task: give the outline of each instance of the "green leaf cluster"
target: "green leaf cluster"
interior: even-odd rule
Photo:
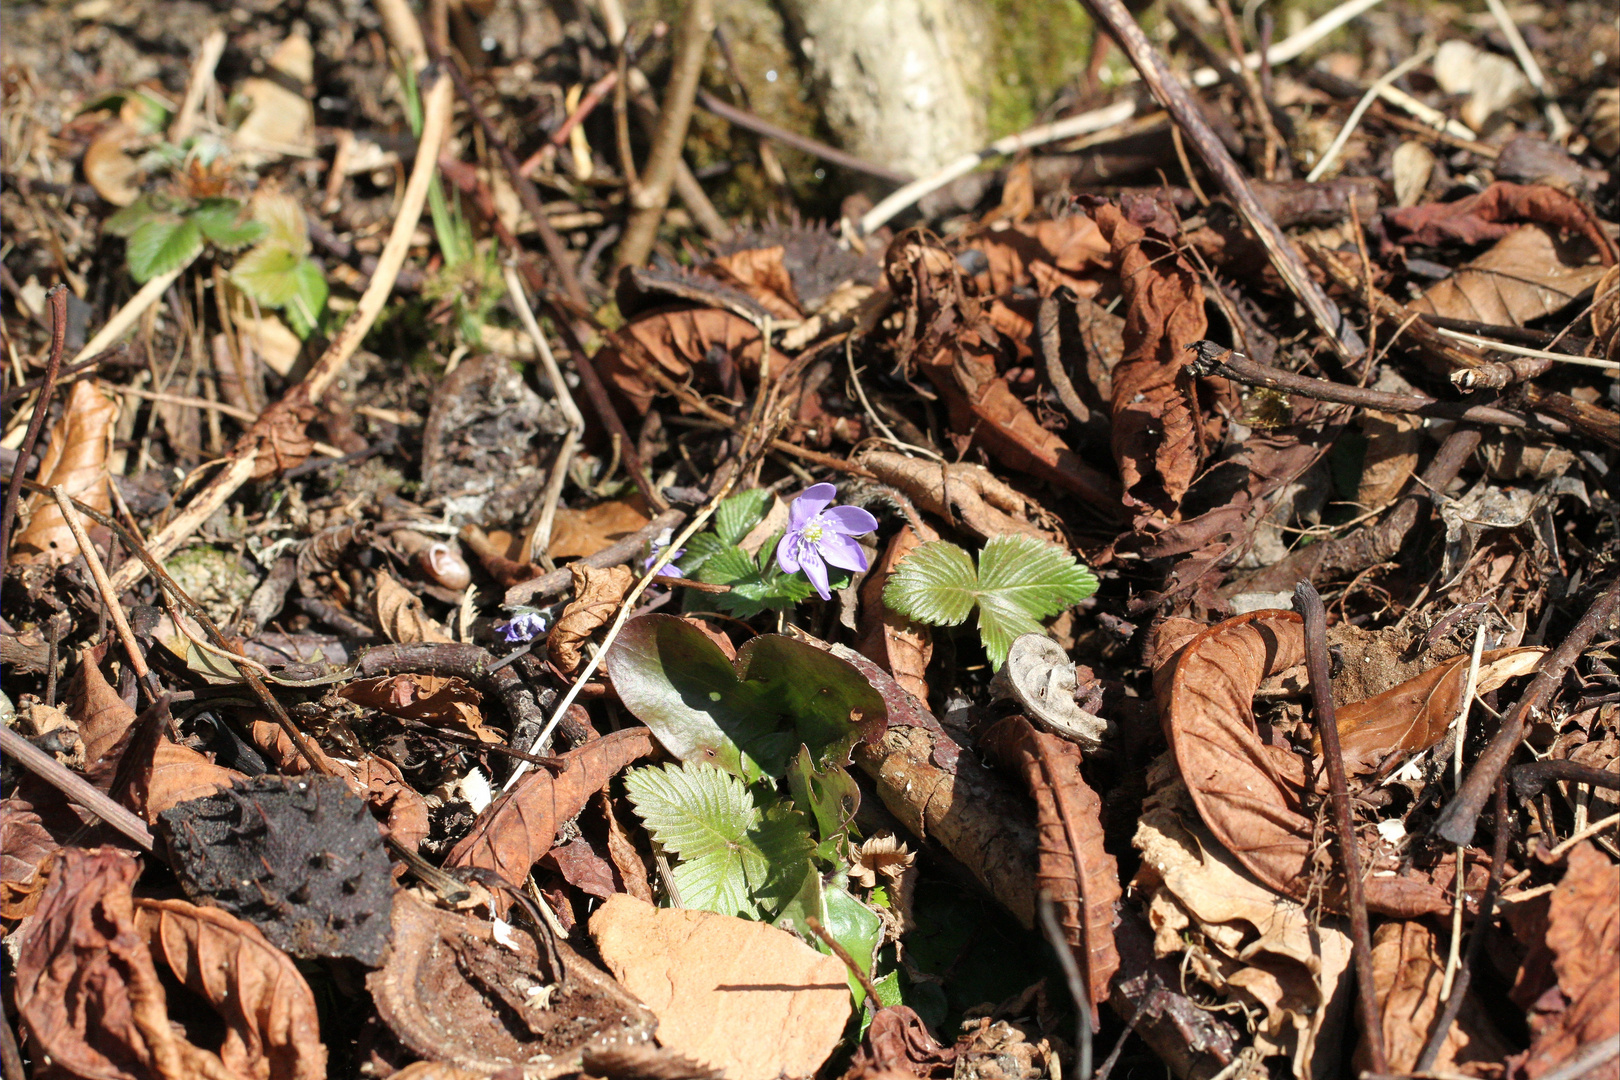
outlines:
[[[1098,585],[1095,575],[1064,549],[1027,536],[1004,535],[991,538],[980,553],[977,568],[968,552],[951,542],[935,541],[920,545],[902,561],[885,585],[883,597],[886,606],[917,621],[933,625],[960,625],[977,609],[979,634],[994,669],[1003,665],[1012,642],[1023,633],[1043,633],[1040,621],[1094,594]]]
[[[783,534],[772,535],[752,556],[739,545],[764,520],[772,495],[766,489],[753,489],[729,497],[716,508],[714,529],[692,537],[679,564],[683,573],[706,583],[728,585],[731,591],[720,594],[689,593],[686,599],[687,610],[706,608],[748,619],[766,610],[786,610],[816,594],[814,589],[801,574],[783,574],[775,561],[775,550]],[[848,584],[849,572],[830,568],[834,588]]]
[[[265,235],[265,225],[246,217],[242,203],[230,198],[209,198],[186,204],[176,204],[148,194],[110,217],[104,227],[108,233],[126,238],[126,262],[133,277],[139,284],[184,266],[200,254],[206,241],[224,251],[236,251]]]
[[[234,284],[261,306],[281,310],[290,328],[302,338],[307,338],[315,329],[328,299],[328,287],[320,268],[311,257],[307,221],[301,206],[290,196],[261,194],[255,201],[255,218],[264,230],[260,241],[236,261],[231,277]]]

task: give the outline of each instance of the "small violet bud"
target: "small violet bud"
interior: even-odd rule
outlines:
[[[656,561],[660,558],[662,551],[672,543],[672,530],[664,529],[650,544],[650,553],[642,564],[645,569],[651,569]],[[677,549],[670,553],[670,561],[659,571],[659,575],[675,578],[682,578],[685,574],[674,562],[685,554],[685,549]]]
[[[497,632],[501,634],[508,644],[519,644],[526,643],[545,632],[546,622],[543,616],[533,611],[525,611],[516,615],[512,620],[496,627]]]

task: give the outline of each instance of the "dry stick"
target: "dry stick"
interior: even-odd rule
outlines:
[[[493,122],[479,105],[467,81],[452,59],[445,58],[440,66],[449,74],[452,83],[483,130],[487,143],[496,151],[524,208],[528,212],[548,257],[555,269],[567,299],[581,312],[589,311],[589,302],[578,278],[573,257],[547,217],[535,184],[521,173],[521,164]],[[437,146],[432,157],[437,158]]]
[[[566,143],[573,129],[588,116],[617,83],[619,76],[617,70],[613,70],[595,82],[583,95],[573,110],[552,134],[541,148],[521,163],[519,172],[528,178],[538,168],[548,153],[554,153]]]
[[[127,345],[117,345],[83,361],[64,366],[60,369],[57,386],[65,386],[76,380],[73,377],[98,366],[113,357],[126,351]],[[25,396],[43,385],[43,377],[18,384],[0,394],[0,405],[8,405],[12,402]]]
[[[1335,138],[1305,179],[1313,184],[1333,164],[1365,114],[1382,90],[1389,87],[1399,78],[1428,60],[1435,50],[1426,48],[1399,64],[1376,80],[1356,104]]]
[[[1037,313],[1037,335],[1044,369],[1061,402],[1073,419],[1082,424],[1090,423],[1091,412],[1077,392],[1063,365],[1061,353],[1060,312],[1060,300],[1054,295],[1042,299]]]
[[[1538,796],[1547,784],[1554,781],[1578,783],[1609,789],[1620,790],[1620,773],[1600,769],[1563,759],[1534,762],[1518,766],[1511,770],[1511,779],[1515,789],[1521,797],[1533,799]]]
[[[1276,126],[1257,73],[1248,64],[1239,64],[1238,69],[1242,77],[1242,85],[1250,100],[1266,144],[1265,180],[1275,180],[1278,160],[1286,161],[1287,146]],[[1231,51],[1236,55],[1243,56],[1242,37],[1228,0],[1216,0],[1216,4]]]
[[[148,281],[84,346],[72,359],[75,364],[112,346],[137,322],[147,309],[159,300],[197,257],[201,250],[188,258],[179,266]]]
[[[6,1080],[27,1080],[28,1075],[25,1069],[16,1035],[8,1018],[0,1018],[0,1075]]]
[[[11,534],[15,519],[25,463],[33,451],[43,427],[56,380],[60,372],[65,343],[67,303],[66,285],[57,284],[46,294],[52,309],[52,340],[38,400],[21,444],[11,478],[6,487],[3,506],[0,510],[0,575],[3,575],[8,563]]]
[[[772,123],[748,111],[727,103],[707,91],[699,89],[696,96],[697,105],[736,126],[782,143],[838,166],[895,184],[905,184],[917,179],[909,173],[889,169]]]
[[[680,509],[670,509],[656,516],[639,530],[589,556],[569,564],[603,568],[628,562],[664,531],[681,528],[688,514]],[[564,567],[510,587],[503,596],[503,604],[509,607],[529,604],[561,595],[571,587],[572,577],[568,568]]]
[[[1037,897],[1037,912],[1043,934],[1056,954],[1072,999],[1075,1005],[1077,1017],[1077,1056],[1076,1069],[1079,1080],[1090,1080],[1093,1073],[1093,1042],[1092,1015],[1095,1007],[1083,974],[1056,914],[1055,906],[1048,891],[1042,888]]]
[[[1349,321],[1337,310],[1310,276],[1302,261],[1269,213],[1264,209],[1228,151],[1212,131],[1186,89],[1176,80],[1121,0],[1084,0],[1085,4],[1106,27],[1130,58],[1153,94],[1188,136],[1198,153],[1268,253],[1273,266],[1345,362],[1359,361],[1366,347]]]
[[[829,933],[818,919],[813,916],[806,916],[805,921],[806,925],[833,953],[846,967],[863,988],[874,1011],[881,1008],[881,999],[869,973],[863,969],[846,948]]]
[[[154,851],[154,839],[149,827],[131,812],[30,742],[11,727],[0,726],[0,749],[6,757],[14,758],[30,771],[63,793],[68,799],[94,814],[148,852]]]
[[[449,129],[453,91],[449,83],[441,79],[423,92],[423,126],[417,154],[391,233],[378,259],[378,265],[352,315],[302,382],[290,389],[273,408],[291,408],[318,400],[363,340],[391,294],[394,281],[408,253],[436,167],[438,151]],[[251,433],[235,446],[224,470],[193,498],[187,508],[149,541],[148,546],[159,560],[166,558],[258,471],[259,442]],[[113,574],[112,580],[118,594],[129,588],[146,572],[142,561],[130,561]]]
[[[208,34],[204,39],[190,73],[186,94],[168,134],[169,143],[176,144],[183,142],[191,133],[196,124],[198,113],[209,90],[214,85],[214,73],[226,45],[227,35],[223,30],[216,29]]]
[[[1502,0],[1486,0],[1488,7],[1507,39],[1514,54],[1529,82],[1542,98],[1553,141],[1562,144],[1567,140],[1572,130],[1570,123],[1549,91],[1545,78],[1539,65]]]
[[[1388,1070],[1377,1006],[1369,925],[1354,824],[1331,692],[1330,667],[1326,637],[1326,612],[1319,594],[1307,579],[1299,581],[1294,590],[1294,609],[1303,617],[1307,667],[1318,732],[1321,739],[1330,788],[1337,843],[1351,925],[1361,1021],[1369,1042],[1372,1071],[1382,1073]]]
[[[1310,398],[1382,411],[1525,429],[1529,424],[1522,415],[1497,408],[1439,401],[1420,394],[1400,394],[1340,384],[1260,364],[1241,354],[1208,341],[1188,344],[1187,349],[1198,351],[1197,359],[1189,366],[1196,375],[1218,375],[1243,384],[1284,391]]]
[[[641,175],[642,183],[630,193],[631,212],[615,253],[617,267],[643,265],[651,251],[670,195],[670,191],[686,137],[707,46],[713,33],[713,0],[688,0],[686,11],[674,44],[675,56],[665,92],[658,128]]]
[[[1461,706],[1454,721],[1454,731],[1449,737],[1454,739],[1453,768],[1454,783],[1461,784],[1468,716],[1477,690],[1479,668],[1485,641],[1485,624],[1483,620],[1478,624]],[[1465,845],[1458,845],[1455,850],[1456,860],[1452,933],[1440,997],[1449,997],[1460,959],[1459,953],[1465,904]]]
[[[1615,579],[1594,601],[1561,645],[1555,650],[1543,656],[1534,679],[1513,709],[1504,719],[1452,801],[1439,815],[1434,828],[1434,833],[1452,844],[1466,844],[1472,840],[1478,816],[1508,761],[1519,746],[1531,714],[1544,709],[1567,671],[1597,633],[1605,629],[1620,603],[1620,579]]]
[[[161,692],[146,662],[145,657],[133,632],[98,552],[90,540],[79,516],[62,485],[53,485],[51,492],[85,560],[135,673],[146,690],[150,700],[156,700]]]

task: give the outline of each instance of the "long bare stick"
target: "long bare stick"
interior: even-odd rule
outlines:
[[[196,258],[195,254],[179,266],[150,280],[128,300],[82,349],[76,354],[71,362],[75,364],[106,349],[118,341],[139,319],[150,306],[158,301]]]
[[[71,801],[86,809],[123,834],[147,852],[154,851],[154,839],[148,826],[132,813],[34,745],[11,727],[0,726],[0,752],[20,762],[30,771],[59,790]]]
[[[191,71],[185,97],[169,132],[169,141],[177,145],[187,138],[196,124],[198,113],[209,90],[214,84],[214,73],[225,48],[227,36],[223,30],[215,29],[205,37]]]
[[[0,511],[0,574],[4,573],[9,555],[9,547],[26,460],[32,452],[42,430],[61,367],[65,341],[67,300],[66,285],[57,284],[48,292],[47,297],[52,306],[52,341],[37,401],[18,453],[11,477],[5,489],[3,507]]]
[[[390,296],[396,277],[407,255],[422,212],[441,147],[450,124],[453,86],[442,78],[424,93],[424,121],[417,154],[390,236],[378,259],[378,265],[350,318],[302,382],[290,390],[274,408],[288,408],[317,401],[361,343]],[[251,435],[238,444],[226,465],[172,522],[149,540],[148,548],[159,561],[168,557],[206,520],[256,473],[259,443]],[[146,573],[144,563],[133,560],[124,564],[111,578],[117,594],[129,588]]]
[[[1550,126],[1553,140],[1562,143],[1566,141],[1572,130],[1570,123],[1550,93],[1539,65],[1502,0],[1486,0],[1487,5],[1509,43],[1515,56],[1528,80],[1544,101],[1545,112]]]
[[[558,399],[558,403],[569,425],[549,476],[538,521],[528,541],[527,550],[520,552],[520,558],[529,562],[545,553],[549,546],[557,506],[570,464],[585,429],[585,419],[573,399],[547,340],[533,314],[521,280],[514,266],[508,263],[503,270],[509,294],[520,319],[536,345],[542,365]]]

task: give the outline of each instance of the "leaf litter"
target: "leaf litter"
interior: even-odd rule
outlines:
[[[408,7],[295,8],[296,27],[161,10],[7,13],[7,158],[6,339],[3,894],[16,1059],[67,1076],[809,1077],[1324,1076],[1348,1069],[1512,1080],[1614,1074],[1617,682],[1614,670],[1617,216],[1611,113],[1593,50],[1620,53],[1608,21],[1582,5],[1514,14],[1525,23],[1396,1],[1253,80],[1193,77],[1199,120],[1124,42],[1169,115],[1100,121],[1075,145],[1030,143],[879,223],[846,159],[816,177],[745,126],[685,125],[679,63],[748,108],[751,67],[689,35],[516,1],[417,20]],[[1259,26],[1178,16],[1158,52],[1175,67],[1258,46]],[[1325,750],[1304,660],[1327,648],[1339,749]],[[628,238],[650,190],[678,191],[646,256]],[[1302,577],[1328,601],[1323,643],[1284,609]],[[418,61],[450,49],[463,104]],[[1076,85],[1042,106],[1073,116],[1101,91]],[[1461,846],[1436,832],[1459,808],[1477,810]],[[1362,901],[1343,878],[1345,839],[1365,871]]]

